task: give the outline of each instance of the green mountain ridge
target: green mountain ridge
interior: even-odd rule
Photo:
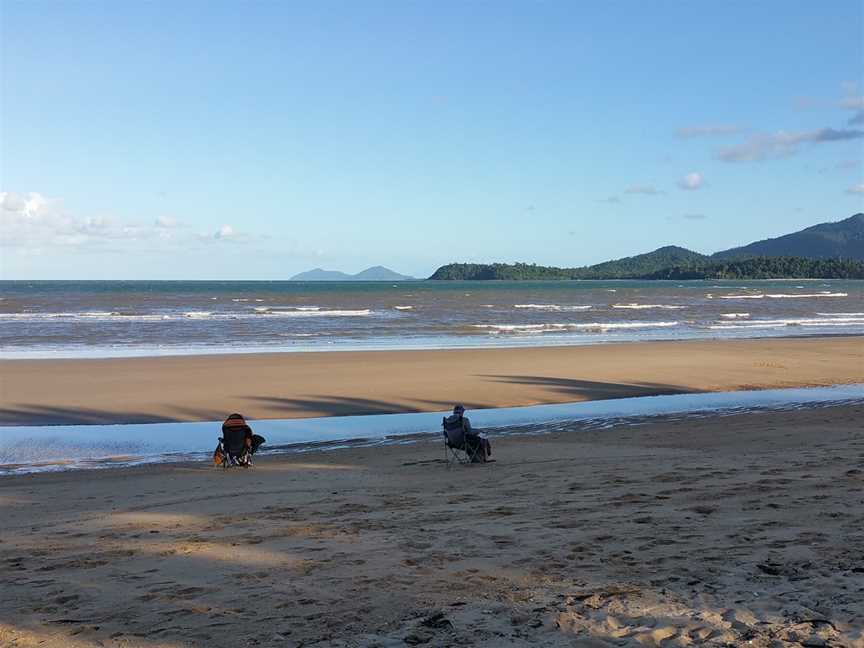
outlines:
[[[662,247],[650,252],[583,267],[562,268],[523,263],[503,264],[452,263],[438,268],[429,279],[436,280],[548,280],[599,279],[798,278],[864,278],[864,214],[859,213],[842,221],[819,224],[794,233],[707,255],[673,245]]]
[[[711,256],[716,259],[741,259],[759,257],[793,256],[811,258],[840,258],[864,260],[864,213],[858,213],[842,221],[822,223],[794,233],[751,243],[747,245],[718,252]]]
[[[614,276],[631,275],[635,273],[643,274],[674,266],[687,266],[706,261],[709,257],[694,251],[682,247],[669,245],[659,248],[651,252],[609,261],[587,267],[587,271],[593,273]]]

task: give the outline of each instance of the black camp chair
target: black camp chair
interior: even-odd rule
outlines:
[[[221,465],[225,468],[236,466],[248,467],[252,466],[252,456],[255,452],[265,441],[263,437],[253,434],[251,429],[240,414],[231,414],[222,425],[222,435],[219,439],[217,453],[221,453]],[[248,444],[247,439],[251,440]]]
[[[223,427],[222,437],[219,440],[222,453],[222,467],[227,468],[234,466],[248,467],[252,465],[252,459],[250,450],[246,443],[246,433],[249,428],[245,426],[235,426],[231,427]]]
[[[467,435],[461,417],[457,418],[452,417],[443,417],[442,425],[445,450],[445,461],[448,468],[457,463],[463,464],[483,462],[483,455],[479,437]]]

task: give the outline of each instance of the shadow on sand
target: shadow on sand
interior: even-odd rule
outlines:
[[[485,409],[506,406],[503,402],[463,399],[455,390],[451,398],[445,399],[410,398],[400,401],[325,394],[290,397],[248,395],[230,399],[244,404],[234,408],[251,418],[300,418],[334,416],[351,416],[441,411],[449,410],[455,403],[461,403],[470,410]],[[117,410],[102,410],[84,407],[61,407],[22,404],[0,408],[0,425],[13,426],[44,425],[76,425],[154,423],[221,420],[229,413],[228,409],[200,409],[178,406],[172,407],[169,414],[158,414]],[[540,395],[533,404],[612,399],[631,397],[688,393],[693,391],[679,386],[655,383],[623,383],[592,381],[570,378],[523,375],[483,375],[479,377],[490,383],[490,393],[496,383],[529,386]],[[266,411],[266,416],[256,416],[255,405]]]

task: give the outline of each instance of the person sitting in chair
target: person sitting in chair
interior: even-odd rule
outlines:
[[[251,465],[251,457],[266,440],[261,436],[253,433],[251,428],[240,413],[232,413],[224,422],[222,428],[222,436],[214,454],[214,463],[220,466],[225,458],[229,464]]]
[[[488,439],[472,428],[469,417],[464,416],[465,410],[463,405],[459,404],[453,407],[453,414],[445,419],[445,427],[450,428],[460,424],[464,435],[464,439],[465,449],[472,458],[472,462],[486,462],[491,455],[491,445]]]

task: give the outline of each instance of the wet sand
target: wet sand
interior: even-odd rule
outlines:
[[[234,410],[256,419],[444,410],[460,401],[472,409],[699,391],[721,391],[825,385],[864,382],[864,338],[851,336],[720,341],[641,342],[592,346],[415,351],[290,353],[102,359],[0,360],[0,425],[71,424],[219,420]]]
[[[0,645],[20,648],[310,646],[833,646],[864,647],[864,435],[864,405],[679,420],[665,419],[634,427],[493,439],[496,464],[445,468],[439,443],[349,449],[261,459],[252,471],[214,469],[200,463],[0,478]]]

